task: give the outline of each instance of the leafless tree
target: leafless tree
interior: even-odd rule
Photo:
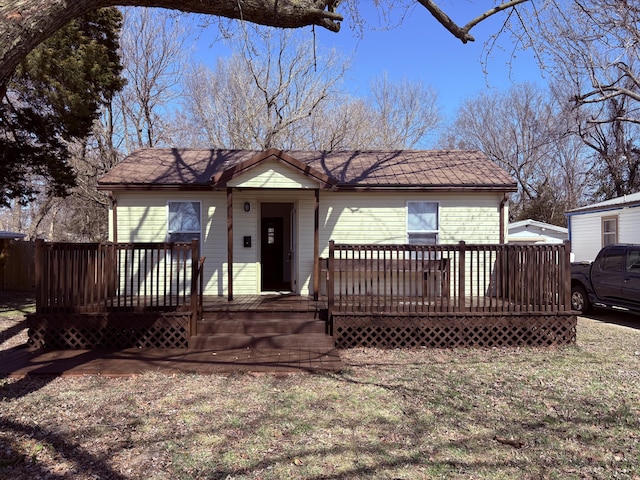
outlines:
[[[298,132],[299,138],[307,139],[306,144],[301,147],[313,150],[360,150],[369,149],[376,137],[376,131],[373,124],[374,120],[371,107],[364,98],[355,98],[343,93],[331,98],[320,106],[316,114],[305,121],[302,129]]]
[[[127,152],[142,147],[152,147],[166,143],[170,135],[169,131],[172,124],[171,113],[165,108],[179,96],[180,73],[186,62],[186,45],[189,34],[169,11],[156,11],[148,9],[125,9],[123,31],[120,42],[121,56],[124,69],[123,74],[127,81],[126,85],[116,98],[117,108],[121,109]]]
[[[433,90],[419,82],[402,81],[393,83],[385,76],[372,82],[371,93],[366,98],[352,98],[340,88],[348,64],[337,52],[314,49],[311,38],[295,32],[284,32],[262,27],[243,33],[240,52],[225,60],[219,60],[215,72],[200,64],[186,78],[185,113],[181,124],[186,127],[179,143],[210,147],[245,148],[263,149],[273,146],[285,149],[320,149],[324,150],[378,148],[395,149],[416,147],[439,122],[437,96]]]
[[[573,106],[574,130],[591,150],[592,170],[589,177],[596,182],[592,188],[593,200],[601,200],[637,191],[640,187],[640,146],[636,140],[640,132],[640,33],[638,29],[640,22],[640,4],[623,0],[584,0],[568,2],[558,2],[550,0],[545,13],[525,20],[531,22],[537,34],[530,44],[538,52],[546,68],[563,91],[560,100]]]
[[[631,99],[627,94],[604,99],[598,107],[598,114],[610,121],[593,121],[594,117],[585,112],[586,108],[579,109],[582,118],[578,119],[577,126],[579,134],[585,145],[591,149],[593,169],[590,173],[593,184],[591,200],[596,201],[604,200],[640,191],[640,145],[637,140],[640,135],[640,124],[621,120],[629,116]]]
[[[549,72],[571,92],[571,100],[578,106],[600,105],[612,98],[624,96],[628,107],[623,116],[611,117],[614,112],[604,106],[597,115],[589,120],[593,123],[609,122],[615,119],[640,124],[640,32],[638,28],[640,21],[640,4],[623,0],[575,0],[568,2],[549,0],[544,14],[525,18],[531,23],[537,36],[530,38],[530,46],[536,49]]]
[[[436,91],[419,81],[410,81],[406,79],[396,82],[389,81],[386,73],[382,77],[372,80],[369,104],[373,112],[374,121],[372,125],[377,133],[375,138],[371,142],[369,148],[385,148],[390,149],[413,148],[425,139],[426,134],[434,130],[440,121]]]
[[[185,99],[188,114],[201,138],[200,143],[213,147],[266,149],[274,146],[287,149],[299,148],[302,136],[298,134],[302,124],[316,113],[327,100],[334,94],[348,64],[335,52],[319,52],[310,47],[309,40],[296,32],[262,28],[248,28],[252,31],[243,33],[240,43],[241,51],[228,59],[219,61],[214,72],[203,66],[196,67],[186,78]]]
[[[518,193],[513,196],[511,214],[513,219],[529,218],[563,225],[565,209],[574,207],[581,201],[584,188],[584,152],[576,143],[577,137],[570,135],[568,120],[547,93],[531,84],[516,85],[507,92],[484,93],[466,101],[460,109],[452,127],[440,142],[443,147],[480,149],[508,171],[518,182]]]

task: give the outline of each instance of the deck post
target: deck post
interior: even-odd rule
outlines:
[[[43,239],[36,239],[35,244],[35,279],[36,293],[35,297],[36,301],[36,311],[40,312],[43,307],[45,282],[44,281],[44,276],[45,260],[44,262],[45,247]]]
[[[465,296],[465,291],[466,287],[465,282],[466,275],[465,254],[465,241],[460,241],[459,244],[460,249],[459,254],[459,268],[458,275],[459,279],[458,288],[459,286],[458,295],[458,307],[461,311],[465,310],[466,305]]]
[[[314,192],[315,196],[314,215],[314,253],[313,280],[314,284],[313,291],[313,295],[314,301],[318,301],[319,297],[320,268],[319,253],[319,197],[320,193],[319,189],[315,189]]]
[[[118,218],[117,213],[117,200],[111,192],[109,196],[111,201],[112,209],[112,236],[113,234],[112,240],[114,243],[118,243],[118,229],[117,222]]]
[[[328,301],[327,299],[328,309],[328,318],[330,321],[334,305],[334,276],[335,262],[334,258],[335,252],[335,243],[332,239],[329,242],[328,273],[327,286],[327,293]]]
[[[228,257],[228,277],[227,284],[228,292],[228,301],[233,301],[233,199],[232,188],[228,186],[227,191],[227,229],[228,233],[227,237]]]
[[[571,303],[571,241],[567,239],[563,241],[564,247],[564,253],[563,263],[564,269],[562,279],[562,285],[563,293],[562,297],[564,304],[564,311],[568,311],[572,310]]]
[[[200,272],[199,265],[199,246],[197,240],[192,240],[191,245],[191,296],[190,300],[191,316],[188,335],[193,336],[197,335],[197,324],[199,311],[198,306],[199,289],[198,288],[198,277]]]

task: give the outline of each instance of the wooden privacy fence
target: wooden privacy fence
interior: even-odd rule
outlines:
[[[468,245],[463,242],[453,245],[339,245],[331,241],[329,248],[329,257],[327,261],[327,292],[330,314],[411,314],[482,312],[570,312],[570,242],[558,245]]]
[[[35,246],[34,242],[30,241],[7,239],[0,239],[0,290],[27,291],[32,292],[35,287],[35,271],[34,256]]]

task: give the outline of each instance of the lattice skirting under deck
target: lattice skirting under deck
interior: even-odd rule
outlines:
[[[333,330],[336,347],[343,348],[359,346],[390,348],[430,347],[435,348],[474,347],[550,346],[574,344],[576,340],[577,316],[569,314],[541,314],[521,313],[516,315],[476,316],[453,316],[421,317],[405,316],[401,317],[385,316],[333,316]]]
[[[33,314],[27,316],[29,345],[37,348],[58,349],[112,349],[135,348],[188,348],[188,330],[189,314],[173,312],[171,313],[111,313],[89,314]]]

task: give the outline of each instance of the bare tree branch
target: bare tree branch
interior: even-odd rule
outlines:
[[[640,125],[640,119],[629,117],[618,116],[618,117],[609,118],[603,119],[592,119],[586,120],[586,124],[597,125],[601,125],[608,124],[614,122],[618,122],[631,123],[635,124]]]
[[[603,87],[602,89],[596,90],[574,97],[574,101],[579,104],[596,104],[601,103],[618,96],[627,96],[637,101],[640,101],[640,93],[624,88],[611,86],[609,87]]]
[[[509,8],[511,8],[523,3],[530,1],[531,0],[511,0],[511,1],[504,3],[493,8],[489,10],[467,23],[463,28],[463,30],[468,32],[475,26],[491,16]]]
[[[285,28],[295,28],[310,25],[317,25],[332,31],[339,31],[343,17],[335,11],[337,0],[76,0],[72,1],[42,0],[6,0],[0,3],[0,85],[6,85],[6,81],[20,61],[36,46],[72,19],[99,8],[111,6],[133,6],[160,7],[188,12],[206,14],[230,18],[242,19],[254,23]]]
[[[469,33],[471,29],[484,20],[506,9],[514,7],[522,3],[527,2],[531,0],[512,0],[497,6],[485,12],[469,22],[463,28],[456,24],[436,3],[431,0],[418,0],[419,3],[425,7],[438,22],[457,38],[466,44],[470,41],[475,41],[475,38]]]

